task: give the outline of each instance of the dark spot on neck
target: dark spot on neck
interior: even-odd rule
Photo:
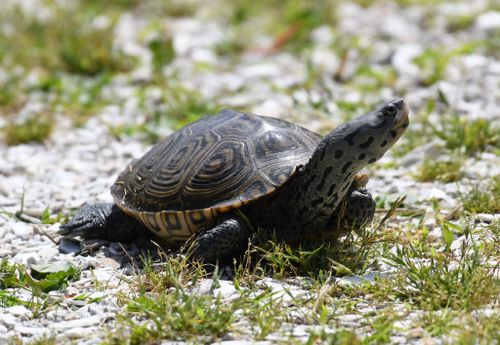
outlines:
[[[381,145],[381,147],[383,147],[387,145],[388,141],[386,140],[384,140]]]
[[[361,153],[358,158],[358,160],[363,160],[366,156],[366,154],[365,153]]]
[[[371,164],[377,161],[377,159],[375,158],[373,158],[369,160],[368,163]]]
[[[354,139],[358,134],[366,129],[379,129],[384,127],[386,123],[385,119],[379,123],[375,125],[367,124],[362,125],[350,134],[345,137],[344,139],[350,146],[354,145]],[[348,127],[345,128],[339,127],[338,130],[343,130],[347,128]]]
[[[314,207],[316,207],[325,201],[324,200],[321,196],[320,198],[316,199],[311,202],[311,205]]]
[[[359,145],[359,147],[365,149],[369,147],[374,140],[374,137],[370,136],[369,136],[367,140],[363,143]]]
[[[349,178],[351,177],[352,173],[351,171],[350,173],[348,173],[345,177],[343,181],[344,182]]]
[[[326,181],[326,179],[331,172],[332,172],[333,168],[334,167],[329,166],[324,170],[321,182],[317,185],[316,190],[318,192],[322,190]]]
[[[348,168],[352,165],[352,161],[350,161],[346,163],[342,168],[341,172],[344,173],[346,172]]]
[[[393,138],[396,138],[397,134],[397,131],[393,129],[389,131],[391,132],[390,133]]]
[[[335,183],[331,185],[327,193],[328,197],[330,197],[336,189],[336,185]]]
[[[343,153],[344,152],[340,150],[336,150],[335,155],[335,157],[336,159],[340,159],[342,157]]]

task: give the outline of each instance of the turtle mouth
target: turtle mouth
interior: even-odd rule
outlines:
[[[409,125],[409,112],[410,112],[408,104],[401,98],[400,98],[391,102],[396,108],[397,110],[397,114],[394,123],[393,129],[398,130],[403,129],[401,130],[405,130]]]

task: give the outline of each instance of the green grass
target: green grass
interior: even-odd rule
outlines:
[[[127,277],[121,282],[128,286],[116,296],[122,309],[106,336],[105,344],[155,344],[168,340],[204,343],[249,336],[259,341],[279,336],[281,344],[389,344],[395,335],[408,335],[412,329],[422,329],[422,336],[434,336],[454,344],[487,344],[498,342],[499,317],[481,315],[481,308],[495,308],[500,292],[499,281],[492,273],[499,259],[500,225],[497,220],[488,225],[471,223],[475,213],[500,213],[500,178],[496,175],[485,189],[474,187],[460,196],[464,212],[457,211],[458,220],[446,221],[437,202],[433,211],[425,213],[407,209],[396,202],[386,216],[378,213],[375,221],[362,231],[338,239],[324,238],[306,241],[299,247],[293,247],[256,235],[252,240],[245,255],[226,267],[207,267],[174,253],[160,253],[160,263],[147,259],[131,278]],[[336,122],[370,110],[386,88],[403,95],[407,91],[389,61],[374,61],[378,47],[372,40],[337,32],[337,1],[311,2],[296,0],[276,1],[218,1],[208,9],[201,2],[120,0],[109,2],[90,0],[66,7],[52,1],[43,2],[54,14],[43,21],[16,10],[1,12],[0,65],[9,74],[0,80],[0,114],[8,116],[2,129],[7,144],[46,141],[54,128],[54,118],[69,117],[77,127],[109,105],[124,106],[129,100],[112,95],[114,83],[133,87],[139,102],[137,111],[145,123],[120,125],[109,123],[109,132],[119,138],[124,135],[140,135],[153,142],[176,129],[223,108],[218,99],[208,99],[199,92],[185,86],[171,63],[176,59],[170,24],[174,17],[196,17],[205,23],[214,19],[223,23],[223,39],[214,45],[219,64],[193,64],[194,73],[227,73],[246,56],[261,56],[264,61],[282,53],[298,55],[307,66],[304,82],[283,89],[271,84],[274,92],[292,95],[301,90],[308,94],[305,104],[294,104],[293,112],[331,116]],[[488,121],[457,113],[453,104],[440,92],[424,107],[412,109],[412,124],[392,153],[402,155],[435,139],[443,143],[443,159],[423,161],[415,177],[419,181],[460,182],[466,169],[461,160],[484,153],[500,153],[500,129]],[[2,261],[0,268],[0,306],[24,305],[32,310],[35,318],[58,305],[60,301],[49,297],[48,291],[62,289],[75,279],[66,270],[32,271],[24,266]],[[487,32],[482,40],[451,47],[427,46],[415,62],[421,70],[421,87],[434,87],[445,78],[449,64],[462,54],[477,53],[498,57],[498,32]],[[117,49],[113,31],[118,20],[125,11],[150,21],[138,33],[140,44],[152,54],[153,80],[128,80],[129,73],[137,62]],[[329,75],[313,67],[311,60],[311,33],[320,26],[327,26],[333,34],[330,48],[345,63]],[[214,278],[214,290],[224,273],[228,276],[236,291],[233,299],[225,300],[217,296],[191,294],[204,278]],[[358,285],[335,281],[333,277],[377,273],[388,264],[394,269],[393,275]],[[467,33],[474,21],[476,14],[444,18],[448,32]],[[288,302],[266,284],[271,279],[302,290],[306,295],[296,296],[285,292]],[[24,105],[33,101],[45,103],[44,113],[22,119],[15,118]],[[303,342],[284,329],[289,323],[311,326]],[[344,327],[338,320],[344,314],[360,315],[360,328]],[[52,224],[65,218],[46,208],[40,219],[42,224]],[[396,0],[398,6],[433,5],[430,0]],[[452,250],[453,240],[464,235],[471,241],[466,247]],[[98,14],[106,17],[110,25],[98,28],[91,24]],[[85,293],[71,298],[92,303],[108,297],[91,298]],[[352,101],[339,96],[354,90],[361,100]],[[12,220],[22,219],[22,211],[12,215],[0,209],[0,213]],[[408,329],[398,329],[395,323],[400,320],[411,321]],[[435,25],[438,19],[430,14],[421,25]],[[95,278],[93,289],[105,291],[107,286]],[[437,219],[434,231],[425,225],[431,216]],[[54,344],[57,338],[46,338],[32,344]],[[31,300],[19,299],[19,290],[30,292]],[[378,1],[358,0],[362,6],[374,6]],[[360,312],[366,305],[378,307],[374,311]],[[389,205],[383,197],[379,197],[378,207]],[[390,168],[399,166],[395,159]]]
[[[9,345],[56,345],[58,344],[57,339],[55,336],[43,336],[41,337],[32,337],[36,339],[25,341],[24,341],[19,337],[17,337],[9,342]]]
[[[90,25],[90,18],[85,13],[73,12],[65,8],[55,8],[55,15],[50,19],[44,22],[25,14],[19,10],[12,10],[4,12],[2,16],[2,22],[16,29],[7,33],[0,31],[0,61],[4,64],[12,66],[20,65],[29,68],[40,68],[53,73],[62,70],[69,73],[90,76],[108,72],[120,72],[130,70],[134,64],[131,59],[113,48],[113,25],[102,28],[97,28]]]
[[[434,134],[446,142],[446,147],[451,150],[457,150],[462,151],[469,155],[484,151],[491,150],[500,145],[500,128],[494,127],[487,119],[477,119],[471,120],[455,115],[444,117],[440,122],[440,125],[433,128]]]
[[[474,52],[480,44],[473,42],[468,42],[452,49],[445,47],[430,48],[425,51],[419,56],[414,59],[414,63],[420,68],[421,72],[420,83],[425,86],[430,86],[443,79],[447,68],[450,62],[454,57]]]
[[[474,186],[470,192],[462,194],[461,197],[464,209],[466,211],[473,213],[500,213],[500,174],[491,179],[487,190],[483,191],[478,187]]]
[[[235,305],[230,303],[223,303],[220,299],[205,295],[199,296],[186,294],[176,289],[174,293],[163,292],[155,295],[140,295],[131,299],[127,304],[125,314],[121,320],[123,327],[110,331],[106,344],[132,344],[155,343],[162,339],[179,340],[196,340],[202,342],[207,342],[219,339],[228,332],[229,326],[233,320],[234,316]],[[149,321],[148,325],[131,320]]]
[[[5,141],[7,145],[14,145],[32,142],[42,142],[49,138],[53,130],[55,122],[52,117],[42,114],[29,117],[23,121],[19,122],[10,122],[3,130],[5,134]]]
[[[144,124],[134,125],[117,126],[110,124],[109,128],[111,133],[117,136],[129,134],[144,133],[149,141],[155,142],[163,137],[173,129],[177,129],[197,120],[206,115],[214,114],[222,109],[215,101],[204,98],[198,91],[188,89],[183,86],[174,80],[167,81],[161,77],[155,85],[160,88],[162,92],[160,98],[152,101],[147,93],[147,88],[139,90],[138,95],[140,108],[144,111],[146,119]]]
[[[417,173],[413,177],[418,181],[426,182],[427,181],[438,181],[446,183],[454,182],[458,181],[462,178],[464,174],[462,171],[462,163],[461,158],[458,157],[453,160],[447,161],[436,161],[429,159],[425,159],[420,166]]]
[[[337,21],[335,10],[337,3],[331,0],[306,2],[298,0],[274,1],[258,1],[244,0],[236,2],[231,2],[229,7],[227,0],[220,2],[227,12],[227,20],[237,31],[242,33],[255,31],[256,22],[264,33],[273,38],[273,42],[267,46],[260,48],[272,53],[283,50],[301,52],[311,45],[310,35],[313,30],[322,25],[335,25]],[[218,49],[223,54],[239,52],[247,45],[239,46],[233,39]],[[252,39],[246,36],[244,41],[248,42]],[[279,22],[274,18],[280,18]]]
[[[162,68],[172,62],[175,57],[175,52],[174,50],[172,38],[168,37],[158,37],[148,42],[148,47],[152,54],[152,61],[155,73],[160,75],[162,72]]]
[[[398,269],[399,273],[391,279],[380,281],[382,287],[393,291],[398,299],[409,302],[416,307],[426,310],[435,310],[446,309],[470,311],[480,307],[494,302],[500,293],[500,282],[491,273],[492,268],[484,265],[482,259],[488,255],[493,255],[491,247],[474,243],[469,235],[470,244],[459,249],[459,253],[439,252],[433,247],[422,242],[416,245],[408,244],[397,248],[395,252],[385,252],[384,257],[388,264]]]
[[[447,23],[447,29],[451,32],[456,32],[463,31],[469,29],[473,25],[476,18],[476,14],[466,14],[462,15],[454,16],[448,18]]]
[[[56,262],[48,264],[44,264],[32,265],[29,270],[21,264],[12,264],[5,260],[0,260],[0,307],[6,307],[22,305],[31,310],[34,317],[37,317],[43,312],[53,306],[58,304],[60,301],[51,297],[48,293],[54,290],[59,290],[67,286],[69,282],[79,277],[79,271],[72,265],[66,262]],[[17,292],[21,290],[28,291],[31,296],[29,300],[19,298]]]
[[[409,127],[402,139],[395,147],[392,151],[396,156],[402,156],[416,148],[430,142],[434,139],[440,139],[444,141],[444,145],[448,152],[459,161],[460,155],[469,156],[473,156],[483,152],[490,152],[498,154],[498,148],[500,145],[500,128],[484,118],[471,119],[461,116],[454,111],[449,101],[442,92],[438,92],[435,99],[429,100],[425,108],[421,109],[418,113],[412,116],[414,124]],[[435,119],[430,116],[433,112],[439,117]]]

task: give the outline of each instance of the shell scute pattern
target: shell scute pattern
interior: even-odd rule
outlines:
[[[240,113],[229,110],[224,110],[215,115],[206,117],[179,130],[155,146],[139,160],[132,163],[121,173],[112,188],[112,194],[117,204],[126,212],[136,217],[155,233],[168,240],[185,239],[214,220],[217,214],[229,211],[269,194],[285,182],[296,172],[297,166],[306,164],[321,138],[317,134],[285,121],[268,117]]]

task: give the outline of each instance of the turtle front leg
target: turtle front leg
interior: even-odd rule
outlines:
[[[216,226],[209,230],[201,233],[196,239],[193,246],[193,257],[208,263],[214,263],[230,259],[244,251],[249,238],[250,230],[248,226],[243,219],[236,215],[232,214],[224,219]]]
[[[361,188],[351,187],[344,199],[332,215],[327,224],[327,229],[331,231],[332,230],[341,235],[345,234],[353,230],[358,230],[362,228],[372,221],[375,213],[376,204],[371,195],[365,188]]]
[[[118,207],[114,204],[110,203],[96,203],[94,204],[86,204],[80,209],[72,220],[67,223],[60,226],[59,234],[72,237],[80,236],[84,238],[98,238],[107,239],[111,241],[130,242],[135,238],[147,234],[147,228],[141,223],[134,218],[126,214]]]

